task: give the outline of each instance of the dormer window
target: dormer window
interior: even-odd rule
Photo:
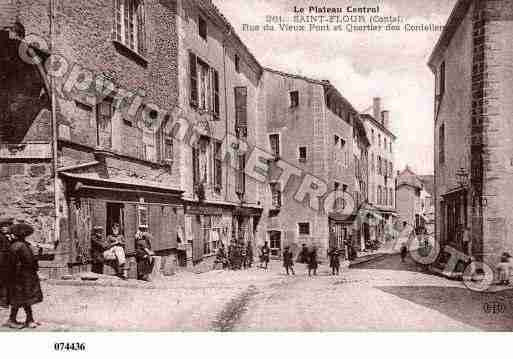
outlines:
[[[201,16],[199,16],[198,19],[198,28],[199,36],[205,40],[207,40],[207,23],[205,19]]]

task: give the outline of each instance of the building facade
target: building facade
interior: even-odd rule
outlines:
[[[513,251],[513,245],[510,239],[513,216],[512,190],[513,176],[509,169],[511,165],[510,117],[513,110],[513,103],[509,95],[513,86],[513,79],[509,70],[509,65],[513,59],[513,52],[506,46],[498,45],[509,41],[513,33],[513,9],[510,1],[482,1],[460,0],[455,6],[444,30],[429,59],[429,66],[435,76],[435,125],[434,129],[435,153],[435,167],[436,235],[441,245],[449,245],[462,250],[461,233],[463,227],[471,228],[471,252],[474,257],[493,265],[504,251]]]
[[[178,31],[179,49],[178,58],[179,76],[179,116],[183,116],[191,126],[197,130],[196,136],[182,145],[181,184],[186,204],[185,225],[186,236],[189,240],[187,258],[195,264],[210,268],[220,240],[227,247],[233,239],[241,244],[249,242],[254,243],[262,209],[259,203],[258,182],[245,173],[245,168],[251,157],[251,151],[256,147],[257,133],[257,110],[262,72],[261,66],[241,41],[219,10],[209,1],[179,1],[178,14]]]
[[[386,223],[391,223],[396,215],[395,183],[396,177],[394,162],[394,144],[396,137],[391,131],[390,115],[388,111],[383,111],[380,98],[373,98],[372,115],[366,113],[361,115],[370,143],[368,150],[368,199],[374,213],[378,214],[377,219],[371,220],[371,238],[381,241],[384,241],[384,229]]]
[[[284,246],[289,246],[295,251],[303,244],[318,247],[320,257],[325,257],[330,242],[342,248],[352,230],[352,221],[348,221],[346,216],[337,216],[337,208],[353,207],[352,198],[355,192],[355,166],[353,142],[353,123],[357,113],[348,101],[327,81],[321,81],[265,68],[262,83],[262,100],[259,106],[259,120],[263,127],[260,131],[259,143],[263,144],[265,151],[271,154],[270,165],[270,178],[262,186],[262,202],[265,208],[263,213],[260,243],[268,240],[273,256],[279,256]],[[327,193],[335,193],[330,201],[326,201]]]
[[[400,223],[406,222],[413,227],[417,227],[416,224],[419,220],[419,216],[422,214],[423,210],[421,193],[423,190],[423,184],[419,177],[407,165],[406,168],[397,174],[396,183],[396,204],[398,219]]]

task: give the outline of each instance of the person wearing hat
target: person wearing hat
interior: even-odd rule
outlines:
[[[0,307],[8,308],[8,282],[11,277],[9,273],[9,261],[10,257],[9,253],[9,249],[11,242],[11,238],[10,227],[13,223],[13,220],[9,218],[1,218],[0,221]]]
[[[125,240],[120,227],[119,223],[113,223],[111,230],[111,234],[107,236],[108,249],[104,253],[104,257],[106,260],[114,262],[116,272],[117,276],[124,280],[128,279],[128,270],[126,266],[125,245]]]
[[[154,264],[154,258],[155,253],[151,249],[151,244],[153,240],[152,236],[148,230],[148,226],[144,225],[140,225],[135,237],[136,241],[135,246],[136,252],[137,272],[137,276],[138,280],[150,281],[149,275],[152,273]]]
[[[332,270],[332,275],[339,275],[340,269],[340,256],[341,254],[339,249],[335,247],[333,247],[328,251],[328,255],[330,262],[330,267]]]
[[[104,252],[110,248],[104,236],[103,229],[101,226],[95,226],[93,229],[93,233],[91,241],[91,247],[92,269],[92,273],[103,274],[104,270],[104,261],[105,263]]]
[[[293,269],[294,263],[293,258],[293,254],[290,250],[290,249],[289,245],[284,248],[283,257],[283,265],[285,268],[287,276],[288,274],[289,276],[289,271],[294,275],[295,275],[294,268]]]
[[[308,255],[308,276],[311,276],[312,270],[315,277],[317,275],[318,261],[317,253],[317,249],[314,245]]]
[[[12,274],[12,279],[9,288],[9,303],[11,306],[11,310],[7,326],[14,329],[20,329],[24,327],[35,328],[40,324],[33,319],[32,305],[39,303],[43,301],[43,297],[38,274],[38,263],[29,244],[25,239],[34,232],[33,227],[25,223],[20,223],[11,226],[11,232],[13,235],[13,240],[10,246],[9,251],[11,257],[10,266],[10,271]],[[23,325],[16,321],[18,312],[22,306],[26,314],[25,324]]]

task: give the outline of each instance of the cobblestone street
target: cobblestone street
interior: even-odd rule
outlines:
[[[296,276],[285,277],[280,262],[272,262],[269,272],[257,269],[245,271],[214,271],[201,274],[183,273],[148,284],[131,281],[98,286],[80,282],[75,285],[56,285],[49,282],[44,283],[45,302],[35,307],[36,318],[44,324],[37,330],[46,331],[92,330],[201,331],[209,330],[234,331],[276,331],[399,330],[466,330],[513,330],[513,292],[483,293],[472,292],[464,287],[462,283],[419,272],[415,264],[410,260],[403,264],[395,254],[363,264],[350,269],[345,268],[338,277],[329,275],[327,266],[320,266],[319,276],[309,278],[301,264],[296,265]],[[504,303],[504,309],[499,313],[486,313],[485,303]],[[0,316],[1,321],[6,321],[7,311],[2,310]]]

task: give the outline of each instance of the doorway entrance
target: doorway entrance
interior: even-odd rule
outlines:
[[[281,232],[279,231],[269,231],[269,235],[270,255],[272,256],[279,257],[281,254],[282,243],[281,242]]]

